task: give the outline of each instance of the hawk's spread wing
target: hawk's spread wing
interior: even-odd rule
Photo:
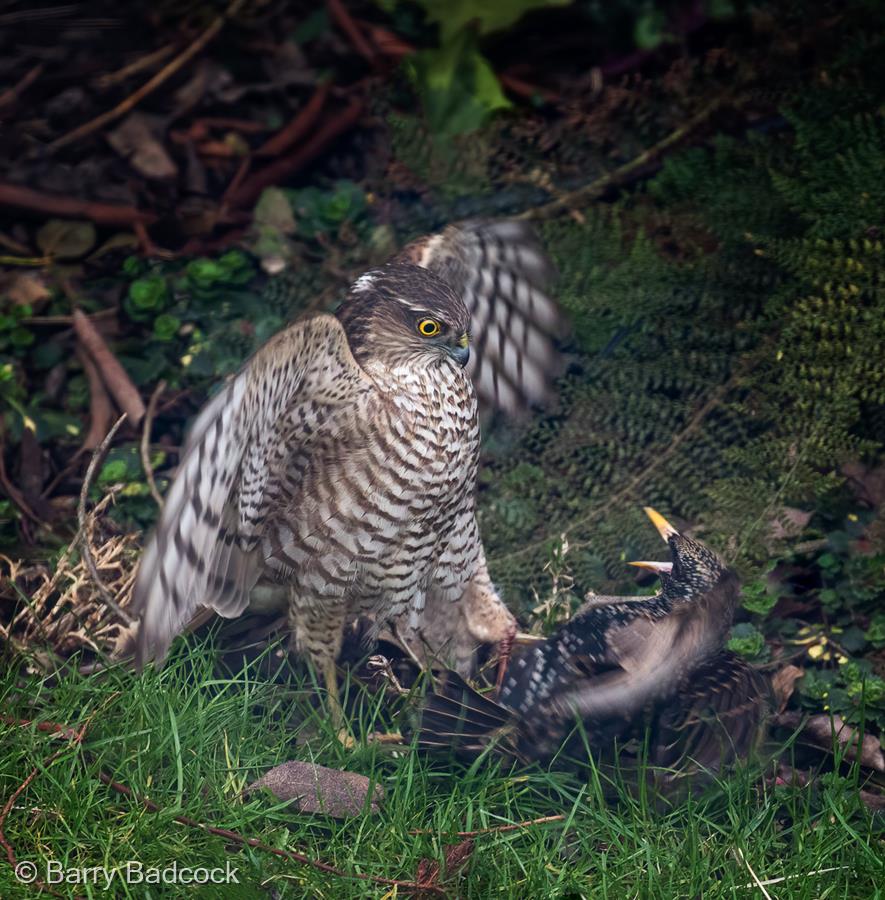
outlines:
[[[479,398],[484,403],[507,412],[514,412],[532,405],[541,405],[550,399],[552,380],[561,370],[560,356],[554,340],[565,332],[563,315],[547,292],[556,272],[529,225],[516,220],[497,221],[471,221],[449,226],[438,234],[418,240],[404,249],[400,257],[430,270],[447,282],[463,299],[471,315],[471,356],[468,365]]]
[[[144,550],[134,588],[134,607],[141,617],[137,654],[139,667],[150,659],[163,660],[171,642],[200,607],[208,607],[227,617],[236,616],[247,606],[249,592],[260,573],[259,542],[276,486],[275,480],[289,454],[298,448],[291,443],[300,423],[318,407],[353,403],[358,393],[372,384],[353,358],[341,323],[330,315],[317,315],[295,323],[265,344],[203,409],[192,429],[176,477],[168,493],[157,528]]]

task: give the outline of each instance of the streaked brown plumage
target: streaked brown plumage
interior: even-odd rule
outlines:
[[[480,642],[500,640],[516,626],[489,579],[475,517],[473,496],[479,445],[476,393],[466,370],[468,331],[475,336],[472,370],[480,375],[480,395],[489,403],[511,410],[545,398],[556,356],[552,338],[559,312],[543,290],[551,269],[530,232],[518,223],[466,223],[410,246],[395,262],[359,277],[335,315],[315,315],[296,322],[262,347],[198,415],[156,531],[145,549],[135,585],[135,604],[141,615],[137,662],[163,659],[171,641],[202,606],[229,618],[242,612],[259,577],[271,577],[288,585],[294,646],[321,671],[334,701],[335,666],[345,618],[368,613],[379,626],[396,625],[416,642],[440,652],[454,633],[458,650],[451,662],[466,672],[471,649]],[[494,331],[493,345],[486,342],[484,328]],[[425,618],[435,624],[427,633],[421,629]]]
[[[557,752],[579,718],[593,747],[601,750],[615,739],[626,740],[647,724],[653,727],[652,765],[678,770],[683,775],[695,766],[716,770],[725,761],[748,755],[765,714],[767,689],[761,676],[737,656],[723,650],[740,588],[736,576],[702,543],[682,536],[654,511],[648,511],[671,548],[673,563],[641,563],[661,574],[662,588],[653,598],[600,597],[592,594],[571,620],[549,638],[514,657],[497,702],[477,693],[458,674],[448,673],[425,702],[418,743],[428,747],[453,747],[472,754],[496,739],[522,759],[546,759]]]

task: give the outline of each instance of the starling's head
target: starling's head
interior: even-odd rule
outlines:
[[[707,593],[726,578],[730,579],[734,577],[722,559],[701,542],[682,535],[662,516],[652,508],[648,507],[644,510],[669,546],[672,560],[668,563],[642,561],[631,564],[656,572],[661,580],[663,593],[676,599],[693,600]]]
[[[358,278],[336,314],[346,331],[353,355],[361,363],[376,359],[388,365],[419,365],[450,359],[464,367],[469,357],[468,329],[470,316],[464,303],[445,282],[424,268],[406,264],[390,264],[379,269],[371,270]]]

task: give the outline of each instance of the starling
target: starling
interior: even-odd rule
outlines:
[[[759,732],[766,705],[764,678],[724,647],[739,593],[739,579],[714,552],[698,541],[682,535],[654,510],[645,510],[670,548],[672,561],[636,563],[659,574],[662,586],[654,596],[645,598],[590,595],[574,616],[547,639],[515,655],[496,701],[476,691],[462,677],[447,671],[424,703],[418,744],[425,747],[453,747],[460,752],[477,753],[493,742],[524,761],[547,759],[558,752],[579,719],[593,749],[628,740],[647,727],[651,729],[650,763],[686,773],[694,766],[715,770],[723,763],[748,754]]]

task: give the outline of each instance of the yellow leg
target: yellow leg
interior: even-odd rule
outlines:
[[[321,672],[327,695],[327,701],[331,719],[338,740],[345,749],[352,749],[357,743],[344,725],[344,716],[339,695],[337,681],[337,671],[334,658],[324,658],[321,665]]]

